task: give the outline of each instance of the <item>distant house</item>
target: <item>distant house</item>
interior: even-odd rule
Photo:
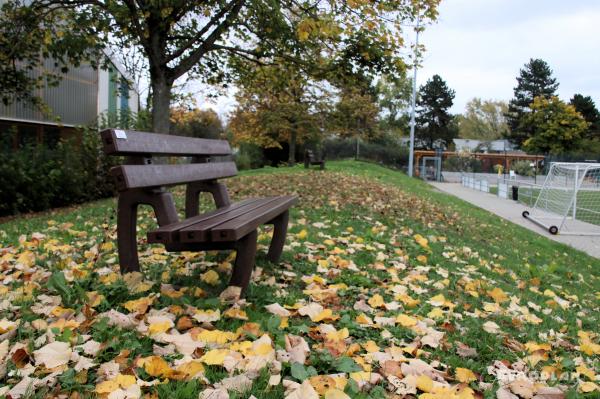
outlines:
[[[463,151],[487,153],[515,152],[518,148],[509,142],[511,141],[505,139],[499,140],[487,141],[472,139],[453,139],[454,146],[456,151]]]
[[[78,126],[87,125],[96,121],[99,115],[106,113],[116,113],[120,110],[129,110],[138,113],[138,100],[137,93],[131,89],[126,73],[117,63],[111,61],[107,69],[95,69],[88,65],[72,68],[64,76],[57,87],[44,87],[36,93],[45,103],[49,108],[51,112],[48,116],[26,104],[16,102],[8,106],[0,105],[0,136],[12,135],[8,143],[15,148],[27,142],[43,143],[53,147],[59,140],[73,134]],[[45,60],[43,66],[32,73],[41,74],[41,68],[52,70],[54,66],[52,60]]]

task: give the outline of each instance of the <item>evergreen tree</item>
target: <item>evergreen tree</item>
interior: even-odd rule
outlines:
[[[554,96],[559,84],[556,82],[556,78],[552,77],[552,70],[546,62],[540,59],[531,59],[520,71],[517,81],[517,85],[514,89],[514,97],[509,103],[509,107],[506,116],[509,127],[507,138],[511,140],[515,145],[521,146],[533,133],[528,127],[523,125],[523,120],[526,114],[531,111],[531,105],[536,97],[542,97],[547,99]]]
[[[434,75],[425,85],[420,87],[416,122],[418,146],[423,148],[432,149],[436,142],[448,146],[458,134],[458,130],[454,116],[449,113],[449,109],[452,107],[455,96],[455,91],[449,88],[444,80],[438,75]]]
[[[589,127],[587,131],[584,135],[585,138],[592,139],[596,138],[600,140],[600,113],[596,107],[594,102],[590,96],[584,96],[580,94],[575,94],[569,103],[574,106],[577,112],[579,112],[589,124]]]

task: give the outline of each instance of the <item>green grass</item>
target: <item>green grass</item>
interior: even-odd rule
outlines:
[[[382,335],[382,329],[364,327],[354,320],[361,312],[352,307],[359,297],[366,300],[379,293],[388,303],[396,299],[391,287],[402,284],[419,304],[394,311],[378,309],[379,316],[394,317],[400,312],[424,319],[435,307],[427,300],[442,293],[454,310],[443,309],[443,317],[432,321],[434,329],[446,333],[440,348],[422,347],[421,357],[427,362],[439,361],[451,377],[457,367],[470,368],[485,382],[496,383],[486,370],[497,360],[513,362],[527,357],[526,350],[507,345],[507,340],[553,344],[547,358],[531,368],[536,372],[548,365],[572,372],[581,360],[591,369],[600,372],[600,360],[577,350],[579,331],[596,331],[600,321],[600,261],[570,247],[549,240],[403,174],[368,163],[349,161],[328,162],[326,171],[291,168],[269,168],[246,172],[228,182],[232,198],[297,193],[301,202],[292,210],[288,244],[280,266],[270,264],[263,253],[269,237],[261,235],[257,267],[262,268],[262,278],[250,286],[245,310],[249,320],[273,340],[275,349],[285,348],[285,334],[302,335],[312,347],[310,359],[301,373],[316,374],[336,373],[346,369],[323,346],[323,342],[313,331],[318,324],[305,317],[292,316],[286,329],[279,329],[280,318],[263,310],[269,304],[293,305],[308,298],[302,277],[316,275],[326,279],[326,284],[347,284],[322,303],[340,317],[331,323],[336,329],[349,328],[349,343],[375,342],[383,350],[392,344],[406,346],[419,337],[415,331],[399,325],[385,327],[391,336]],[[185,287],[201,287],[209,295],[200,298],[187,291],[180,297],[160,296],[151,307],[157,309],[193,306],[200,309],[229,309],[215,298],[226,285],[227,273],[219,268],[220,283],[213,287],[200,281],[200,275],[226,259],[227,253],[193,256],[188,259],[161,252],[161,246],[140,245],[143,273],[153,285],[147,293],[131,293],[122,279],[102,280],[97,271],[116,270],[115,226],[115,199],[109,199],[29,217],[16,218],[0,225],[0,240],[14,259],[3,260],[0,277],[17,275],[7,286],[16,294],[32,288],[32,296],[0,293],[20,308],[0,310],[0,319],[31,321],[44,317],[31,312],[40,294],[60,295],[64,305],[79,313],[86,311],[87,291],[99,291],[105,298],[96,308],[97,313],[113,308],[126,313],[123,302],[161,291],[160,282]],[[126,350],[130,368],[135,358],[152,354],[154,340],[139,332],[111,327],[96,319],[90,325],[73,329],[63,339],[71,341],[87,333],[105,344],[96,361],[107,362]],[[202,381],[174,381],[144,389],[161,397],[196,397],[206,386]],[[484,305],[495,301],[488,293],[497,287],[541,321],[537,324],[521,319],[521,314],[509,309],[509,301],[499,303],[501,312],[484,311]],[[268,387],[268,373],[263,370],[249,392],[231,397],[284,398],[283,386]],[[84,377],[66,374],[61,384],[62,393],[81,391],[97,385],[94,369]],[[15,259],[27,250],[33,252],[38,273],[20,279]],[[355,398],[381,398],[385,383],[360,393],[353,384],[346,385],[346,393]],[[10,342],[32,342],[43,333],[23,323]],[[156,225],[148,208],[142,208],[139,237]],[[317,260],[327,258],[342,265],[339,273],[319,272]],[[215,328],[232,331],[245,325],[245,321],[224,318],[214,323]],[[204,375],[213,384],[228,375],[221,366],[208,366]],[[459,341],[477,350],[479,356],[466,359],[455,352]],[[569,397],[594,397],[594,392],[586,395],[578,391],[576,381],[568,379]],[[499,325],[502,333],[493,334],[483,331],[483,323],[493,321]],[[281,376],[295,380],[299,372],[284,363]],[[495,398],[495,389],[482,389],[470,383],[487,398]],[[14,385],[20,379],[7,376],[0,384]],[[415,233],[428,239],[427,249],[417,242]],[[39,245],[31,241],[33,232],[44,234]],[[182,208],[182,190],[175,190],[178,206]],[[568,307],[558,306],[557,299],[568,302]],[[205,198],[202,206],[208,210],[211,202]],[[253,340],[259,337],[248,334],[246,339]],[[365,356],[362,348],[354,356]],[[356,270],[344,267],[354,263]],[[60,279],[65,272],[70,279]]]

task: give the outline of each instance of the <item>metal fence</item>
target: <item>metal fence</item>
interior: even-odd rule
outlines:
[[[461,182],[463,186],[480,191],[488,193],[490,192],[490,185],[488,180],[481,178],[477,178],[471,175],[462,174],[461,177]]]

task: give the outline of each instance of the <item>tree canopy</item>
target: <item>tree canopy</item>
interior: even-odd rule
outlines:
[[[414,18],[418,12],[422,19],[436,18],[439,0],[386,0],[378,3],[377,7],[365,0],[341,1],[314,0],[273,2],[263,0],[195,1],[179,0],[147,1],[137,0],[34,0],[35,8],[48,14],[69,13],[69,18],[76,17],[92,31],[91,35],[107,43],[118,39],[124,44],[140,49],[147,57],[151,86],[153,129],[160,132],[169,132],[169,108],[173,84],[179,79],[195,78],[212,83],[223,83],[229,80],[228,60],[231,55],[242,57],[261,63],[276,63],[280,59],[296,59],[300,65],[340,74],[361,70],[367,73],[397,73],[405,68],[401,51],[403,47],[402,29],[404,24]],[[328,54],[324,63],[317,59],[308,64],[301,54],[313,51],[315,46]]]
[[[467,103],[465,113],[457,116],[460,138],[476,139],[486,141],[490,141],[502,138],[508,133],[508,127],[505,116],[508,109],[506,102],[490,100],[483,100],[479,98],[474,98]]]
[[[417,104],[416,128],[416,135],[420,146],[429,149],[434,148],[434,144],[440,144],[447,147],[457,135],[458,131],[454,116],[450,114],[449,109],[452,107],[455,96],[455,91],[449,88],[446,83],[437,73],[420,88]]]
[[[576,110],[574,106],[565,103],[555,96],[548,98],[541,96],[536,97],[531,105],[531,111],[523,117],[522,126],[532,133],[523,143],[523,148],[527,151],[532,153],[549,154],[560,154],[575,149],[579,146],[579,142],[589,125],[585,120]]]
[[[576,93],[570,101],[570,104],[575,107],[576,111],[580,113],[589,125],[587,130],[584,135],[587,139],[600,139],[600,114],[593,100],[590,96],[584,96]]]
[[[510,100],[508,110],[506,116],[509,127],[506,137],[519,146],[532,135],[532,131],[523,122],[525,116],[531,109],[531,105],[536,97],[549,98],[554,95],[559,85],[553,75],[552,70],[544,60],[540,59],[530,59],[530,61],[521,69],[517,78],[517,85],[514,89],[514,98]]]

